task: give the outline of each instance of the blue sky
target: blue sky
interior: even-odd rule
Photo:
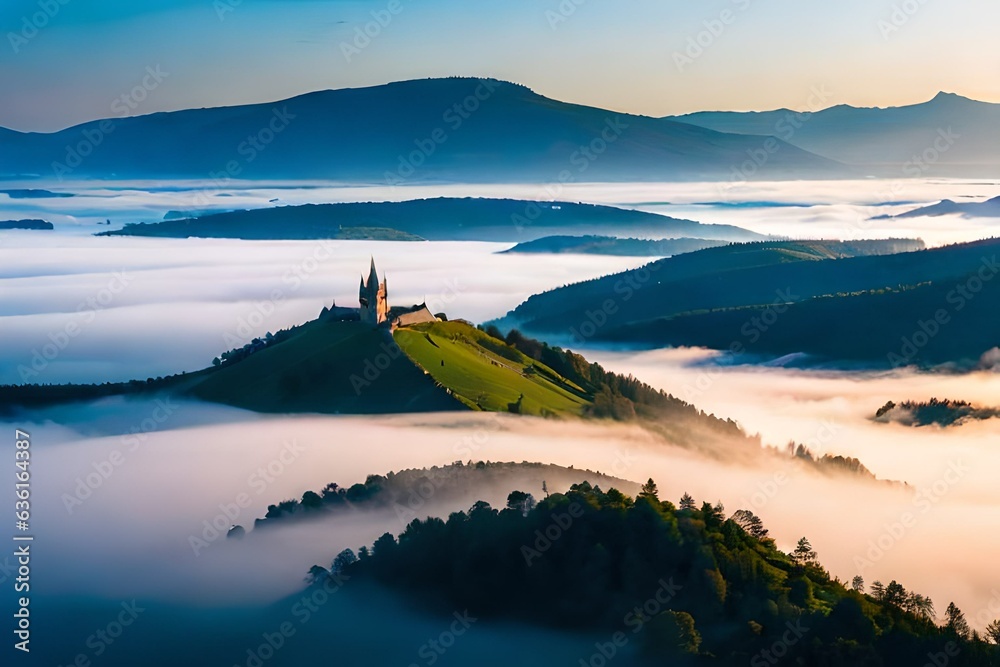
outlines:
[[[403,79],[456,75],[490,76],[516,81],[554,98],[651,116],[711,109],[808,108],[822,91],[823,105],[889,106],[925,101],[941,90],[1000,103],[1000,49],[994,27],[1000,24],[1000,4],[993,0],[730,0],[124,0],[3,0],[0,10],[0,126],[23,130],[49,131],[94,118],[121,115],[123,94],[132,113],[274,100],[317,89],[372,85]],[[367,23],[373,38],[354,40]],[[147,67],[163,73],[154,83]]]

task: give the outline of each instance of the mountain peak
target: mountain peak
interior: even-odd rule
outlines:
[[[941,91],[929,102],[934,104],[963,102],[973,102],[973,99],[953,93]]]

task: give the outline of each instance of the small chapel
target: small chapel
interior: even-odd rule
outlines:
[[[390,308],[388,301],[387,280],[384,276],[380,283],[373,257],[367,279],[362,274],[359,290],[359,312],[361,322],[375,326],[379,326],[389,323],[391,329],[425,322],[439,321],[430,311],[425,303],[409,308]]]

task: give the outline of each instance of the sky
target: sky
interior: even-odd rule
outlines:
[[[1000,103],[1000,47],[993,28],[1000,22],[1000,5],[993,0],[739,0],[246,0],[3,0],[0,15],[0,126],[25,131],[52,131],[91,119],[178,109],[278,100],[311,90],[376,85],[396,80],[457,75],[489,76],[522,83],[549,97],[616,110],[658,116],[706,110],[806,109],[816,105],[896,106],[929,100],[940,90]]]

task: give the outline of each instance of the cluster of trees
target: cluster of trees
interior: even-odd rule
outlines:
[[[845,472],[873,479],[877,477],[857,458],[838,455],[825,454],[821,456],[817,456],[805,445],[790,442],[787,446],[787,453],[791,456],[814,465],[820,469],[838,472]]]
[[[268,505],[265,517],[256,519],[253,525],[254,530],[299,520],[305,520],[350,512],[381,510],[393,511],[403,520],[426,515],[428,502],[455,503],[481,494],[485,489],[496,488],[507,489],[516,484],[533,485],[546,493],[546,480],[558,488],[565,488],[585,477],[605,483],[618,483],[622,481],[588,470],[579,470],[542,463],[474,461],[457,461],[449,465],[389,472],[385,475],[369,474],[364,482],[346,486],[331,482],[318,491],[308,490],[298,499],[287,499]],[[534,507],[534,498],[528,493],[514,492],[509,501],[526,512]]]
[[[280,343],[288,339],[299,327],[294,327],[286,329],[280,330],[275,334],[268,332],[263,338],[255,337],[250,342],[243,345],[224,352],[213,359],[213,366],[218,367],[224,364],[229,364],[238,362],[261,350],[273,345]]]
[[[907,591],[904,586],[894,580],[885,586],[880,580],[872,583],[870,591],[873,598],[883,603],[891,605],[932,620],[936,617],[933,601],[929,598],[913,591]],[[863,590],[863,579],[856,576],[851,586],[858,590]],[[952,603],[949,607],[949,613],[955,607]]]
[[[932,602],[894,582],[866,594],[860,577],[850,586],[833,577],[819,564],[816,552],[804,537],[790,555],[778,550],[757,516],[744,509],[727,518],[722,505],[700,504],[686,493],[677,505],[661,499],[655,483],[650,479],[634,499],[611,487],[606,492],[585,482],[536,502],[526,493],[514,492],[500,511],[481,501],[444,519],[413,520],[397,538],[387,532],[370,548],[340,554],[329,568],[313,567],[309,579],[319,581],[336,572],[380,582],[439,610],[466,609],[483,618],[512,619],[579,631],[624,632],[650,659],[688,664],[771,664],[779,646],[788,665],[923,665],[930,655],[951,655],[949,665],[1000,665],[1000,650],[963,626],[959,610],[950,608],[945,626],[934,623]]]
[[[890,401],[876,411],[875,421],[893,421],[913,426],[924,426],[934,424],[942,426],[950,426],[968,419],[982,420],[1000,417],[1000,408],[977,408],[967,401],[931,398],[929,401],[923,402],[906,401],[900,404]]]

